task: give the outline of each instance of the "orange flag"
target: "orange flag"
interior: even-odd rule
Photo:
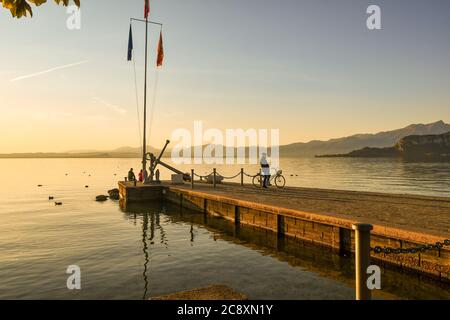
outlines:
[[[160,35],[159,42],[157,52],[157,67],[161,67],[163,65],[164,55],[163,40],[162,36],[162,32],[161,30]]]
[[[144,18],[147,19],[148,19],[150,12],[150,5],[149,0],[145,0],[144,11]]]

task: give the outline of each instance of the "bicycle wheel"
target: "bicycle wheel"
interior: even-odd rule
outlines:
[[[275,177],[275,184],[279,189],[280,187],[280,189],[285,187],[286,181],[284,177],[285,176],[279,175]]]
[[[254,175],[252,182],[255,187],[260,187],[261,185],[261,175],[256,175],[255,177]]]

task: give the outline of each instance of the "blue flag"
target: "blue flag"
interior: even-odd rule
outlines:
[[[129,37],[128,44],[128,58],[127,56],[128,61],[130,61],[132,60],[133,44],[132,31],[132,27],[130,23]]]

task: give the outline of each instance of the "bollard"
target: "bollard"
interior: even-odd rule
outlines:
[[[215,167],[213,170],[213,187],[216,188],[216,172],[217,172]]]
[[[245,169],[241,168],[241,186],[244,186],[244,170]]]
[[[194,189],[194,169],[191,169],[191,189]]]
[[[373,228],[371,224],[357,223],[352,226],[353,230],[355,230],[355,262],[356,290],[356,300],[371,300],[371,292],[367,285],[367,269],[370,265],[370,232]]]

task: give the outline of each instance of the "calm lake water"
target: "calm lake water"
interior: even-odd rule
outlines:
[[[166,204],[152,204],[123,207],[117,202],[96,203],[94,197],[116,186],[119,178],[124,177],[130,167],[139,168],[139,159],[13,159],[0,161],[0,174],[4,182],[0,194],[0,299],[138,299],[215,284],[226,284],[254,299],[353,299],[353,260],[337,255],[329,250],[298,242],[287,241],[279,242],[271,233],[244,227],[236,229],[233,223],[191,212]],[[450,196],[450,175],[448,163],[404,163],[392,160],[320,159],[284,159],[281,163],[289,186],[297,186]],[[450,298],[448,288],[435,282],[390,270],[383,270],[382,289],[375,296],[385,299],[407,298],[411,299]],[[81,269],[82,291],[69,291],[66,287],[66,267],[77,264]],[[218,171],[225,175],[233,175],[239,171],[240,166],[228,167],[218,166]],[[212,167],[193,166],[199,174],[210,172]],[[55,196],[55,200],[63,202],[63,206],[55,206],[48,196]],[[258,168],[247,166],[246,171],[255,174]],[[169,172],[162,171],[163,178],[169,177]],[[192,166],[185,166],[183,170],[188,171]]]

